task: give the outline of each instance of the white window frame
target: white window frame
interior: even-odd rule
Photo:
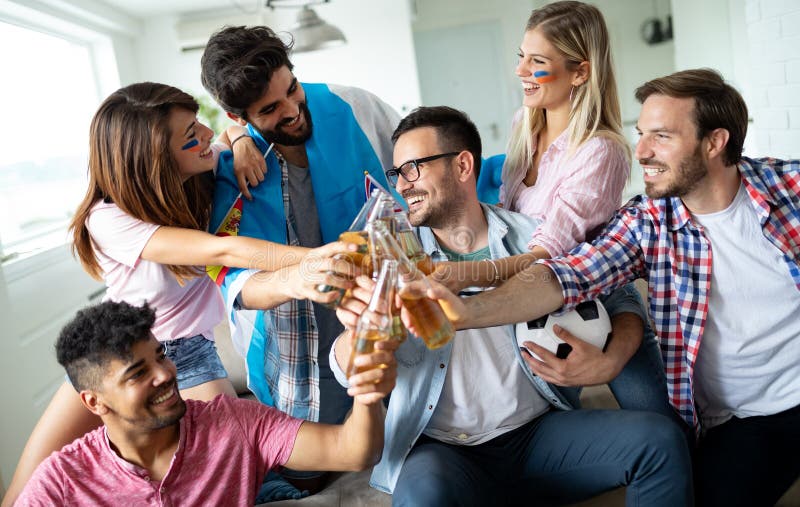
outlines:
[[[43,10],[38,10],[37,5],[12,1],[0,3],[0,21],[63,39],[88,49],[93,79],[99,100],[120,87],[120,77],[113,44],[113,36],[137,34],[140,29],[136,23],[110,12],[97,14],[97,6],[86,5],[83,11],[70,2],[55,0],[49,5],[39,5]],[[62,225],[55,230],[45,231],[6,246],[0,236],[0,266],[7,281],[18,279],[36,270],[42,269],[69,254],[69,239]],[[49,236],[63,234],[63,240],[48,242],[46,246],[37,247],[36,243]],[[7,252],[10,245],[18,246],[27,244],[31,245],[29,250]]]

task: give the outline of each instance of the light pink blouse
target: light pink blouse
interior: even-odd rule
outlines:
[[[213,328],[224,318],[225,310],[220,291],[208,276],[203,275],[189,279],[182,286],[165,265],[140,258],[142,251],[159,226],[139,220],[127,214],[114,204],[99,200],[93,207],[87,220],[87,224],[107,289],[105,300],[124,301],[137,306],[147,300],[155,311],[155,322],[151,331],[160,342],[199,335],[213,341]]]
[[[536,184],[529,187],[524,184],[525,170],[519,170],[510,175],[504,170],[504,180],[500,190],[500,199],[508,209],[520,212],[542,221],[542,225],[535,231],[528,245],[530,249],[537,245],[543,247],[554,257],[563,254],[585,240],[588,234],[607,222],[621,203],[621,196],[630,172],[630,165],[621,146],[608,138],[597,136],[585,142],[567,158],[568,134],[566,130],[548,148],[540,159]]]

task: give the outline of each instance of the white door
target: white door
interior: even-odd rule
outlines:
[[[64,380],[64,371],[56,361],[54,345],[61,327],[75,315],[76,310],[93,302],[91,298],[102,296],[104,286],[88,277],[68,251],[68,247],[65,245],[0,268],[0,320],[3,324],[0,339],[0,433],[0,473],[6,481],[10,480],[23,447],[33,427],[57,388]]]
[[[422,100],[425,106],[447,105],[463,111],[468,114],[477,127],[481,135],[484,157],[504,152],[508,138],[511,120],[515,108],[503,83],[507,73],[512,73],[514,64],[512,51],[502,51],[502,34],[500,21],[493,20],[450,27],[414,31],[414,37]]]

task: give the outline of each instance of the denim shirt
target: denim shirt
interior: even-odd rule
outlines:
[[[445,380],[452,348],[452,342],[436,350],[429,350],[421,339],[410,337],[395,352],[398,371],[396,386],[392,392],[385,420],[385,438],[381,461],[374,467],[370,482],[371,487],[391,494],[399,476],[404,460],[427,425],[437,405]],[[528,252],[527,243],[539,222],[525,215],[481,203],[488,224],[488,238],[491,257],[496,259]],[[505,325],[504,329],[508,339],[512,341],[519,365],[535,388],[553,407],[563,410],[579,408],[580,387],[559,387],[548,383],[533,374],[524,361],[516,341],[514,325]],[[610,297],[601,298],[610,316],[626,312],[636,313],[647,323],[646,313],[637,292],[631,284],[616,291]],[[435,260],[446,260],[431,230],[425,226],[417,230],[424,250]],[[343,386],[347,386],[347,380],[336,360],[333,346],[330,357],[330,365],[337,379]]]

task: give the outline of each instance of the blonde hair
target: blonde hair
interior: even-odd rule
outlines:
[[[607,28],[602,14],[596,7],[577,1],[561,1],[546,5],[532,12],[526,26],[526,32],[538,28],[546,38],[566,59],[566,67],[572,71],[583,61],[589,62],[589,77],[584,84],[574,89],[568,125],[568,156],[585,142],[595,136],[606,137],[619,144],[626,157],[630,162],[630,149],[623,135],[620,107]],[[521,120],[515,123],[507,150],[507,156],[503,171],[503,181],[509,181],[508,176],[519,171],[526,171],[532,166],[535,149],[533,139],[546,125],[545,111],[538,108],[527,108]]]

